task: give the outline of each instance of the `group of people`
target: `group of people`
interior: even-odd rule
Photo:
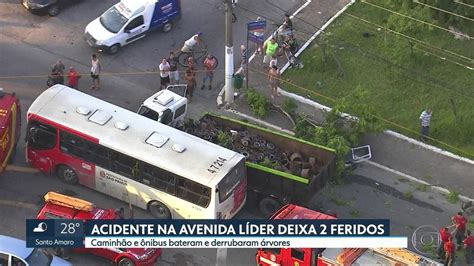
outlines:
[[[67,79],[67,86],[72,88],[79,89],[79,80],[81,77],[80,73],[73,67],[69,67],[68,71],[66,73],[66,68],[63,63],[62,60],[58,60],[52,67],[51,73],[48,78],[47,85],[50,86],[57,84],[65,84],[65,76]],[[96,54],[91,55],[91,68],[90,73],[92,80],[92,84],[89,89],[100,89],[100,81],[99,76],[101,72],[101,65],[99,60]]]
[[[160,90],[164,89],[171,84],[179,84],[180,80],[180,72],[178,69],[178,59],[176,55],[179,52],[192,54],[195,50],[196,46],[203,46],[202,32],[198,32],[189,39],[185,41],[183,46],[178,52],[170,52],[169,58],[163,58],[159,66],[160,76]],[[196,67],[194,58],[192,55],[187,58],[186,66],[187,65],[186,69],[184,72],[184,79],[187,85],[186,96],[191,103],[194,90],[197,86],[196,75]],[[207,54],[203,62],[204,70],[204,74],[202,82],[201,90],[204,90],[206,86],[206,82],[208,81],[208,90],[212,90],[212,85],[214,70],[217,65],[217,61],[213,55]]]
[[[453,266],[456,256],[456,251],[460,251],[464,246],[465,252],[465,263],[471,266],[474,262],[474,236],[471,235],[471,231],[467,229],[468,220],[464,216],[462,212],[458,212],[456,215],[451,218],[453,225],[449,227],[454,227],[454,231],[450,232],[448,227],[444,227],[440,229],[439,234],[440,244],[438,248],[438,258],[443,261],[445,265]]]

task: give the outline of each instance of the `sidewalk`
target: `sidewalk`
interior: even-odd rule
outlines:
[[[363,140],[363,144],[371,145],[373,157],[372,161],[402,173],[409,175],[433,185],[445,188],[470,198],[474,198],[474,190],[472,186],[474,182],[474,162],[467,160],[461,160],[437,151],[437,148],[422,144],[415,140],[404,138],[386,132],[378,134],[368,134]],[[349,0],[333,1],[327,0],[313,1],[292,19],[295,31],[295,35],[302,46],[309,39],[308,32],[315,33],[317,29],[298,19],[298,17],[316,26],[320,27],[349,2]],[[270,99],[270,92],[266,75],[267,70],[263,70],[262,57],[257,55],[249,64],[250,71],[249,76],[249,88],[254,88]],[[307,101],[297,101],[297,112],[304,113],[310,116],[317,121],[322,121],[324,111]],[[302,97],[285,92],[285,87],[280,87],[282,95],[298,98]],[[278,64],[281,69],[286,63],[284,56],[278,58]],[[276,125],[288,129],[288,123],[276,121]],[[272,102],[277,104],[281,103],[284,97],[282,96]],[[236,103],[245,102],[237,99]],[[275,118],[270,122],[275,124]],[[246,107],[238,106],[237,109]]]

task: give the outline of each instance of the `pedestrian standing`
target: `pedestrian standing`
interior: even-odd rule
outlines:
[[[239,70],[235,73],[241,75],[245,78],[244,79],[246,78],[247,70],[247,64],[248,54],[247,49],[245,45],[241,45],[240,48],[241,57],[240,66]]]
[[[208,89],[210,90],[212,89],[213,73],[214,70],[216,66],[216,59],[210,54],[208,54],[203,63],[205,72],[205,76],[203,78],[203,83],[201,87],[201,91],[202,90],[205,88],[206,80],[209,79],[209,84]]]
[[[96,54],[92,54],[91,59],[91,72],[92,84],[90,88],[91,90],[95,89],[99,90],[100,88],[100,81],[99,77],[102,70],[100,62]]]
[[[56,76],[56,84],[64,84],[64,79],[65,67],[61,60],[57,60],[57,61],[52,67],[52,75]]]
[[[463,242],[464,244],[465,250],[465,254],[466,264],[470,265],[473,264],[474,264],[474,236],[471,235],[471,231],[469,230],[467,230],[467,235]]]
[[[170,66],[166,58],[163,58],[160,65],[159,64],[160,76],[160,90],[161,90],[165,88],[169,85],[170,81]]]
[[[278,66],[278,62],[277,57],[274,53],[274,55],[272,55],[272,57],[269,63],[269,67],[270,69],[274,67],[272,66]]]
[[[280,31],[280,35],[282,36],[282,40],[285,40],[293,31],[293,27],[291,19],[289,14],[285,14],[284,21]]]
[[[180,80],[180,77],[178,69],[178,60],[174,52],[170,52],[169,59],[168,57],[168,62],[170,66],[170,82],[174,84],[178,84]]]
[[[455,226],[455,233],[454,235],[458,246],[457,247],[458,250],[460,250],[462,246],[462,241],[463,241],[465,237],[465,233],[466,229],[467,219],[464,217],[462,212],[458,212],[456,215],[451,218],[452,221]]]
[[[269,63],[272,57],[272,56],[276,54],[278,48],[278,44],[275,39],[276,38],[271,38],[270,40],[265,42],[263,47],[264,53],[264,58],[263,60],[264,66],[267,66]]]
[[[454,265],[455,255],[455,245],[452,240],[454,239],[451,236],[445,244],[444,243],[444,248],[445,256],[444,265],[448,266],[452,266]]]
[[[429,134],[429,130],[430,122],[432,115],[432,110],[431,108],[427,108],[426,110],[422,112],[419,119],[420,119],[421,123],[421,133],[420,140],[424,142],[425,142],[428,140],[427,138]]]
[[[441,242],[439,246],[438,247],[438,259],[444,260],[445,259],[444,246],[445,243],[448,242],[449,238],[451,237],[451,233],[449,231],[447,227],[446,227],[439,229],[439,238]]]
[[[277,66],[273,66],[269,71],[268,75],[269,85],[271,92],[271,97],[273,100],[275,96],[278,96],[277,93],[278,86],[280,81],[280,72]]]
[[[254,34],[258,39],[262,40],[262,42],[257,43],[257,53],[260,55],[264,54],[263,53],[263,44],[264,30],[265,29],[255,30]],[[257,22],[265,21],[264,20],[264,19],[260,17],[257,17]]]
[[[70,67],[67,74],[68,80],[68,86],[75,89],[78,89],[78,81],[81,76],[74,68],[75,67]]]
[[[187,83],[186,97],[187,97],[189,102],[193,101],[192,100],[194,90],[196,86],[196,80],[195,75],[196,77],[196,72],[194,66],[194,61],[193,57],[189,57],[188,60],[188,66],[185,73],[185,79]]]

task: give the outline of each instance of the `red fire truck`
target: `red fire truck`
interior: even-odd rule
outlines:
[[[322,251],[322,249],[300,248],[259,248],[256,257],[257,265],[264,266],[275,266],[280,265],[284,266],[289,265],[293,266],[314,265],[314,263],[312,264],[316,259],[318,254]],[[284,206],[273,215],[270,219],[321,219],[319,220],[328,219],[336,219],[336,217],[325,214],[292,204],[289,204]]]
[[[0,169],[0,173],[4,171],[8,163],[13,161],[15,156],[16,146],[20,138],[21,128],[21,111],[19,99],[16,97],[15,93],[10,94],[4,92],[0,87],[0,160],[1,164]]]
[[[301,248],[284,248],[280,249],[276,248],[271,249],[267,248],[262,248],[257,251],[256,258],[257,265],[264,266],[335,266],[358,265],[442,265],[437,262],[419,255],[406,249],[396,248],[378,248],[374,249],[360,248],[339,248],[323,249]],[[283,207],[272,216],[271,219],[336,219],[335,217],[298,206],[289,204]]]
[[[53,192],[49,192],[44,196],[45,204],[41,209],[37,215],[37,219],[78,219],[82,220],[97,219],[119,219],[123,218],[116,210],[110,209],[104,209],[96,207],[91,203],[80,199]],[[95,248],[91,249],[79,248],[74,250],[74,252],[81,253],[90,253],[107,259],[121,266],[126,266],[134,265],[141,266],[154,265],[156,261],[161,254],[161,249],[131,248],[124,249],[114,248]]]

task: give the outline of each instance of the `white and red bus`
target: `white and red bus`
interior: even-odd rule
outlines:
[[[135,113],[62,85],[55,85],[44,92],[33,102],[28,111],[26,156],[29,164],[47,174],[56,174],[67,183],[78,183],[150,211],[156,218],[213,219],[230,219],[245,205],[247,181],[246,177],[245,156],[147,118]]]

